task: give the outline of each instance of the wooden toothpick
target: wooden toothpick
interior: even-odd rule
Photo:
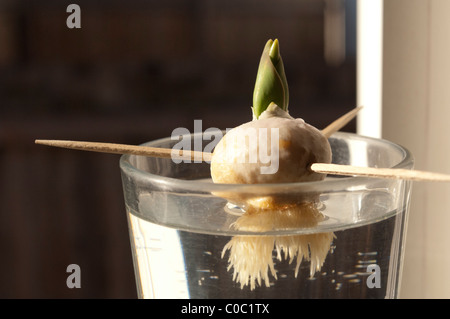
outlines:
[[[313,172],[347,176],[360,176],[377,178],[400,179],[416,181],[450,182],[450,175],[424,171],[403,169],[387,168],[361,167],[348,165],[320,163],[313,163],[310,168]]]
[[[204,161],[210,161],[212,153],[194,151],[180,150],[165,148],[159,148],[144,146],[110,143],[94,142],[80,141],[58,140],[45,140],[39,139],[34,141],[37,144],[70,149],[116,154],[127,154],[147,156],[152,157],[186,159],[192,159],[190,160],[201,159]]]
[[[362,106],[359,106],[350,111],[331,123],[327,127],[322,130],[322,134],[324,134],[327,138],[331,136],[334,133],[338,131],[351,121],[362,108]]]
[[[77,141],[51,140],[35,140],[36,144],[58,147],[88,151],[118,154],[130,154],[154,157],[169,158],[191,159],[192,160],[201,158],[205,161],[210,162],[212,154],[207,152],[199,152],[182,150],[176,150],[143,146],[138,146],[122,144],[104,143]],[[322,163],[314,163],[309,167],[313,171],[319,173],[350,176],[361,176],[377,178],[402,179],[406,180],[421,181],[450,182],[450,175],[415,170],[384,168],[360,167],[346,165]]]
[[[197,160],[201,159],[207,162],[211,162],[212,153],[195,151],[179,150],[122,144],[79,141],[57,140],[45,140],[37,139],[34,143],[42,145],[72,149],[105,153],[122,154],[129,154],[164,158]],[[402,169],[382,168],[360,167],[339,164],[317,163],[313,163],[309,168],[315,172],[320,173],[349,176],[361,176],[377,178],[402,179],[406,180],[421,181],[450,182],[450,175],[445,174],[422,171]],[[328,137],[346,125],[349,121],[355,117],[357,113],[362,107],[358,107],[342,116],[322,130],[323,134]]]

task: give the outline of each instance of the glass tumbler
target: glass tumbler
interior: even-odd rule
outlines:
[[[139,298],[284,298],[396,298],[399,294],[411,185],[411,181],[360,177],[341,177],[328,175],[324,181],[276,184],[214,184],[210,177],[210,165],[206,163],[185,162],[175,163],[171,158],[157,158],[123,154],[120,163],[133,260]],[[405,148],[385,140],[365,137],[350,133],[337,132],[329,139],[333,155],[332,163],[371,167],[401,168],[412,169],[413,156]],[[248,214],[245,202],[267,196],[289,199],[286,205],[277,209],[265,210],[256,214]],[[144,144],[155,147],[172,148],[178,141],[166,138]],[[204,148],[210,142],[199,133],[189,135],[192,140],[202,141]],[[245,199],[238,202],[234,198]]]

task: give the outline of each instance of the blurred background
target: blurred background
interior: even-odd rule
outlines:
[[[0,0],[0,248],[2,255],[0,266],[0,298],[136,298],[136,288],[117,155],[112,155],[57,149],[34,145],[34,139],[67,139],[136,144],[171,135],[173,128],[184,127],[193,130],[194,119],[203,119],[203,127],[230,128],[250,120],[253,86],[262,49],[269,38],[279,38],[290,90],[290,113],[320,128],[356,106],[356,0],[132,0],[79,0],[75,1],[53,0]],[[66,267],[77,263],[81,269],[81,289],[68,289]],[[65,11],[72,2],[81,7],[81,28],[69,29],[65,23],[70,14]],[[353,122],[342,130],[354,132],[357,125]]]

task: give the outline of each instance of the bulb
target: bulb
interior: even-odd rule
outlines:
[[[245,123],[227,132],[214,149],[211,160],[211,176],[214,183],[237,184],[262,184],[316,181],[323,180],[326,175],[310,171],[309,166],[313,163],[331,163],[331,148],[327,139],[319,130],[308,124],[302,119],[295,119],[273,103],[260,115],[259,119]],[[299,196],[289,198],[278,195],[274,196],[249,197],[249,194],[223,193],[217,195],[223,197],[236,204],[254,205],[258,208],[274,208],[278,206],[283,206],[288,203],[309,200]]]
[[[274,249],[278,260],[296,261],[295,276],[297,276],[302,259],[310,262],[310,276],[320,270],[331,246],[334,237],[334,233],[322,233],[302,235],[274,236],[258,236],[257,233],[271,231],[314,227],[324,218],[317,208],[317,196],[309,194],[276,193],[258,194],[223,193],[217,194],[245,208],[245,212],[232,226],[238,230],[256,232],[255,236],[234,236],[223,249],[222,258],[229,251],[229,269],[233,269],[233,279],[243,287],[249,286],[252,291],[258,285],[269,285],[271,276],[277,279],[273,255]],[[266,184],[319,181],[324,179],[326,175],[313,172],[309,169],[310,164],[317,162],[326,163],[331,162],[331,149],[328,141],[319,130],[299,119],[295,119],[272,103],[257,119],[239,126],[229,131],[216,146],[211,159],[211,175],[214,183],[239,184]]]

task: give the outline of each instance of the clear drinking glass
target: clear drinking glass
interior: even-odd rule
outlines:
[[[138,294],[141,298],[397,298],[399,293],[411,184],[407,180],[328,176],[324,181],[300,183],[245,185],[213,184],[210,178],[209,163],[175,163],[171,159],[124,155],[120,162]],[[413,158],[405,148],[385,140],[363,137],[355,134],[338,132],[329,139],[333,153],[333,163],[373,167],[413,168]],[[270,228],[260,231],[258,218],[245,219],[242,205],[238,202],[230,203],[233,194],[241,198],[259,198],[265,196],[276,196],[280,198],[310,198],[317,202],[314,206],[298,209],[294,212],[306,217],[290,219],[288,214],[269,219],[281,212],[268,212]],[[165,138],[145,144],[149,146],[171,148],[178,142]],[[248,227],[235,227],[242,222]],[[201,136],[192,134],[192,140]]]

